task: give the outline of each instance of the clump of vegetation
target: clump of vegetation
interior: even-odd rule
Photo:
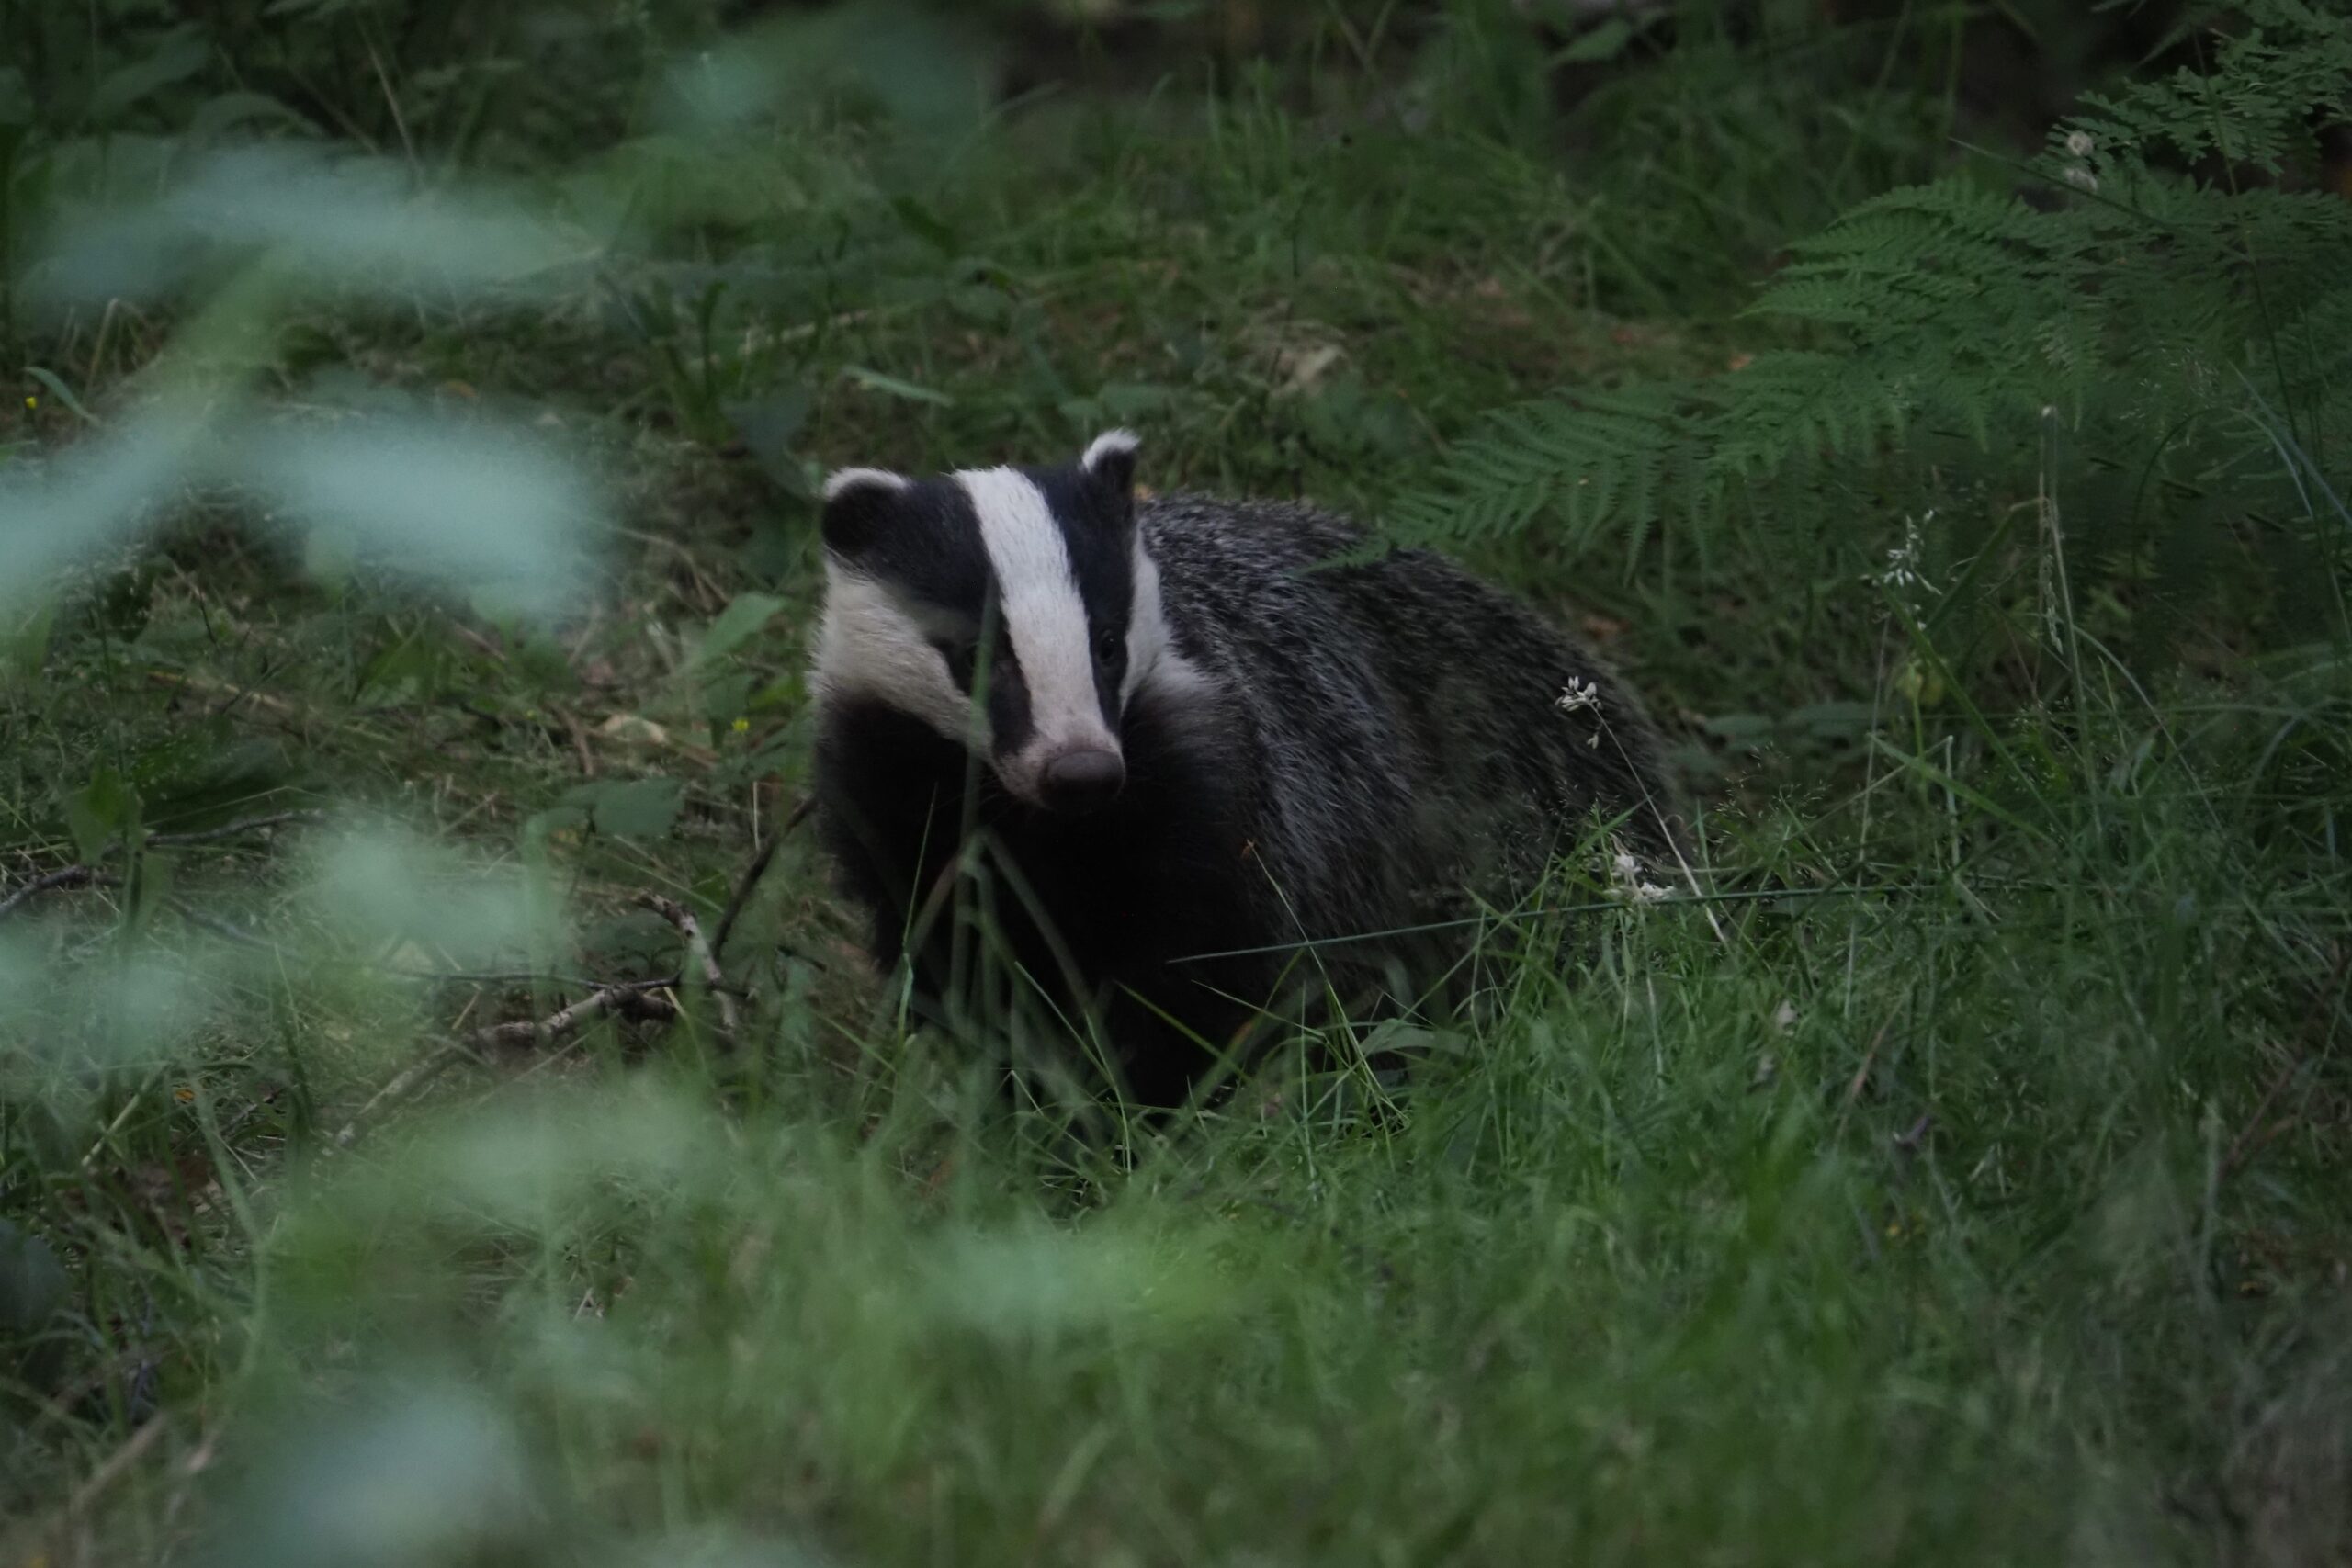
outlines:
[[[2346,750],[2345,131],[2352,74],[2343,20],[2307,0],[2167,12],[2119,51],[2073,7],[2025,7],[2062,111],[2014,88],[2015,18],[1902,6],[1394,5],[709,7],[350,6],[0,5],[0,343],[18,380],[0,429],[0,1562],[1090,1561],[2320,1562],[2352,1544]],[[907,1028],[797,830],[817,474],[838,461],[920,467],[1064,450],[1111,422],[1148,431],[1147,483],[1311,496],[1454,549],[1577,617],[1652,695],[1702,800],[1702,894],[1612,900],[1606,867],[1563,866],[1556,902],[1580,943],[1498,942],[1475,1016],[1411,1032],[1411,1076],[1280,1064],[1220,1108],[1106,1140],[1092,1105],[1004,1102],[992,1068]]]

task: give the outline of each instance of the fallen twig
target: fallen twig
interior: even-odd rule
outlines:
[[[326,821],[326,812],[306,808],[290,810],[238,819],[212,829],[187,832],[155,833],[148,835],[143,842],[149,847],[176,847],[209,842],[298,822],[317,823]]]
[[[238,819],[209,829],[149,834],[141,840],[143,847],[180,847],[220,840],[295,822],[323,821],[325,813],[311,809],[296,809]],[[34,897],[48,892],[120,885],[119,876],[90,864],[76,863],[37,876],[0,898],[0,919],[4,919]],[[107,847],[107,853],[120,847],[119,841]]]
[[[218,719],[243,702],[257,707],[272,710],[282,722],[307,719],[310,716],[294,703],[253,686],[239,686],[195,672],[182,673],[157,670],[147,672],[151,683],[185,689],[198,694],[227,694],[226,698],[209,716]]]
[[[1849,1084],[1844,1099],[1845,1106],[1849,1107],[1858,1100],[1866,1089],[1880,1049],[1887,1035],[1891,1023],[1883,1023],[1872,1036],[1860,1064]]]
[[[685,945],[687,960],[697,970],[709,991],[719,1012],[722,1028],[731,1043],[740,1022],[734,998],[727,991],[725,977],[693,913],[681,904],[663,896],[650,893],[639,897],[638,904],[659,914],[679,932]]]
[[[665,1022],[674,1021],[680,1012],[675,1002],[639,982],[624,982],[606,985],[542,1020],[518,1021],[489,1026],[475,1032],[473,1039],[482,1044],[499,1046],[550,1043],[571,1033],[591,1020],[609,1011],[643,1021]]]
[[[458,1037],[442,1040],[433,1050],[394,1076],[366,1100],[334,1138],[335,1147],[347,1147],[355,1141],[361,1124],[368,1120],[382,1107],[404,1100],[435,1077],[459,1056],[472,1054],[473,1043],[469,1038]]]
[[[75,864],[33,878],[0,899],[0,919],[6,918],[34,897],[47,892],[119,885],[119,879],[110,874],[88,865]]]
[[[239,945],[269,953],[282,958],[283,952],[266,939],[243,930],[225,919],[198,908],[184,898],[175,897],[169,901],[173,911],[190,923]]]
[[[348,1147],[356,1139],[362,1125],[380,1109],[414,1093],[457,1059],[485,1048],[503,1049],[519,1045],[551,1043],[573,1032],[592,1020],[608,1012],[649,1021],[671,1022],[680,1015],[676,1003],[639,981],[603,986],[547,1017],[487,1026],[442,1040],[434,1049],[384,1083],[334,1136],[335,1147]]]
[[[334,1137],[335,1147],[347,1147],[355,1141],[362,1125],[380,1110],[413,1095],[460,1057],[478,1056],[481,1050],[555,1043],[605,1012],[646,1021],[674,1022],[680,1010],[675,1001],[659,993],[673,982],[666,980],[618,982],[597,987],[578,1000],[544,1018],[486,1026],[441,1040],[431,1051],[396,1074],[365,1101]]]
[[[147,1420],[87,1478],[66,1500],[62,1512],[67,1520],[77,1519],[87,1514],[92,1505],[152,1448],[166,1428],[166,1417],[159,1413]]]
[[[576,714],[564,710],[558,713],[565,727],[582,776],[592,780],[597,777],[597,769],[588,740],[587,730]]]

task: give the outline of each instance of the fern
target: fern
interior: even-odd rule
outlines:
[[[2279,174],[2297,147],[2306,142],[2312,116],[2345,114],[2347,78],[2352,78],[2352,28],[2344,17],[2301,0],[2264,0],[2242,6],[2247,30],[2222,39],[2211,72],[2180,71],[2168,80],[2140,84],[2122,96],[2086,95],[2085,103],[2094,112],[2076,118],[2075,129],[2112,147],[2135,149],[2145,154],[2167,144],[2191,162],[2209,154]]]
[[[2116,504],[2172,506],[2187,527],[2228,525],[2200,501],[2224,491],[2273,524],[2325,521],[2326,471],[2352,430],[2352,203],[2294,184],[2319,125],[2344,118],[2352,97],[2352,29],[2299,0],[2247,0],[2239,31],[2217,42],[2209,66],[2088,99],[2030,164],[2036,201],[1957,176],[1883,194],[1804,243],[1751,308],[1796,342],[1714,379],[1555,396],[1503,412],[1453,448],[1430,488],[1394,509],[1392,530],[1422,540],[1465,542],[1548,526],[1582,549],[1614,531],[1630,550],[1668,526],[1705,536],[1728,517],[1781,522],[1797,499],[1902,523],[1883,498],[1927,483],[1926,465],[1960,438],[1993,482],[2042,462],[2041,421],[2056,417],[2083,464],[2150,478]]]
[[[1390,514],[1394,530],[1421,536],[1476,537],[1514,532],[1541,516],[1556,516],[1580,547],[1613,519],[1632,519],[1636,549],[1646,520],[1699,502],[1703,476],[1691,450],[1708,393],[1696,387],[1664,384],[1621,393],[1593,393],[1505,412],[1480,438],[1454,448],[1447,473],[1460,487],[1403,501]]]

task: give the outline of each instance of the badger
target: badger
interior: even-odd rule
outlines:
[[[1635,695],[1587,648],[1517,600],[1425,550],[1378,551],[1357,525],[1300,504],[1136,493],[1137,437],[1116,429],[1095,438],[1073,465],[980,468],[921,479],[865,467],[833,471],[823,487],[824,598],[811,667],[816,825],[842,891],[872,917],[872,956],[906,976],[919,1009],[966,1026],[1028,1000],[1047,1025],[1106,1048],[1085,1054],[1133,1103],[1172,1106],[1198,1089],[1211,1066],[1238,1059],[1299,996],[1405,1002],[1482,906],[1510,908],[1581,833],[1669,871],[1679,859],[1680,816],[1657,732]]]

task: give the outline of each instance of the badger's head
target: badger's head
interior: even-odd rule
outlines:
[[[820,701],[877,700],[915,717],[983,758],[1010,794],[1045,811],[1081,813],[1107,804],[1125,784],[1122,721],[1139,693],[1198,679],[1170,644],[1156,567],[1138,536],[1132,492],[1136,437],[1118,430],[1098,436],[1071,468],[972,469],[922,481],[872,468],[843,468],[827,480],[822,528],[827,553],[827,593],[812,674]]]

